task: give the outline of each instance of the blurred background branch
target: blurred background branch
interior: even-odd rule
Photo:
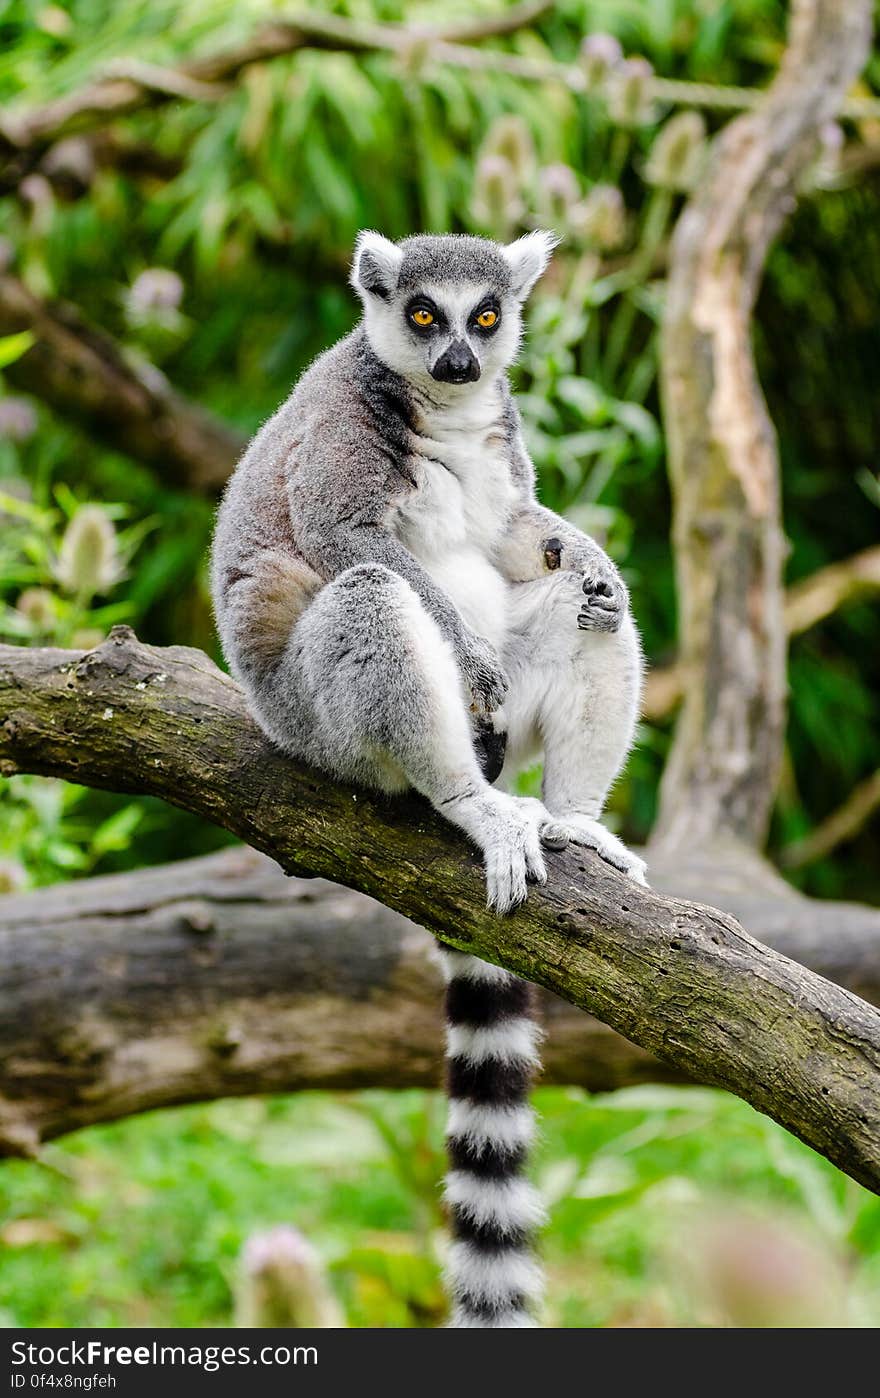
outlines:
[[[126,351],[107,334],[87,324],[73,305],[40,303],[17,278],[0,274],[0,336],[31,335],[30,347],[6,370],[10,383],[33,394],[101,440],[154,469],[171,484],[198,491],[217,492],[228,477],[245,444],[245,437],[175,391],[164,374],[142,357]]]
[[[851,839],[860,832],[880,807],[880,769],[855,787],[845,803],[816,826],[809,836],[783,849],[781,853],[781,862],[784,868],[795,869],[827,856],[841,844]]]
[[[880,590],[880,545],[862,551],[850,559],[826,566],[787,589],[784,598],[784,622],[788,638],[801,634],[823,621],[840,609],[863,600]],[[647,677],[642,713],[649,719],[664,718],[680,701],[684,682],[683,670],[677,663],[651,670]]]
[[[789,636],[799,634],[818,624],[839,609],[877,591],[880,587],[880,545],[862,551],[851,558],[828,566],[800,581],[788,590],[785,600],[785,622]]]
[[[728,836],[761,847],[767,834],[783,750],[785,726],[786,652],[782,588],[783,544],[778,446],[757,375],[752,349],[751,320],[767,253],[793,203],[796,189],[815,158],[820,132],[865,64],[870,43],[871,7],[865,0],[797,0],[792,6],[789,40],[777,78],[755,109],[733,121],[717,139],[707,174],[678,221],[671,246],[661,349],[662,385],[672,491],[683,692],[683,702],[664,775],[654,839],[679,848]]]
[[[0,953],[6,972],[0,992],[0,1151],[33,1156],[48,1139],[77,1128],[141,1111],[219,1097],[324,1089],[436,1087],[442,1054],[441,974],[429,940],[411,921],[369,898],[321,880],[288,879],[269,858],[242,848],[160,868],[115,875],[0,900]],[[759,879],[741,865],[689,867],[679,856],[651,866],[656,888],[712,901],[743,921],[760,940],[876,1005],[880,1005],[880,912],[855,905],[808,900]],[[542,1011],[547,1034],[541,1083],[575,1085],[596,1093],[644,1083],[689,1081],[683,1073],[556,996],[542,992]]]

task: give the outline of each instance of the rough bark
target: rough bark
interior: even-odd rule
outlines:
[[[0,899],[0,960],[6,970],[0,988],[0,1153],[30,1153],[43,1141],[69,1130],[147,1109],[216,1097],[322,1088],[439,1086],[442,1060],[441,979],[430,937],[403,916],[362,895],[319,880],[287,879],[271,860],[243,846],[210,857]],[[661,891],[711,897],[768,943],[875,1004],[880,1003],[880,912],[852,905],[811,902],[755,877],[750,867],[690,868],[677,859],[651,868],[653,881]],[[550,992],[541,992],[542,1015],[546,1029],[543,1081],[605,1091],[648,1081],[691,1081],[674,1069]]]
[[[637,887],[581,848],[549,856],[550,879],[515,915],[501,920],[485,910],[483,877],[476,857],[450,827],[416,797],[389,799],[337,785],[279,755],[249,719],[240,690],[197,650],[140,646],[128,628],[117,627],[105,644],[90,653],[0,646],[0,773],[37,772],[99,787],[157,795],[224,826],[295,874],[326,877],[369,894],[451,943],[502,964],[570,1001],[689,1075],[733,1091],[781,1123],[862,1183],[880,1190],[880,1015],[868,1004],[752,939],[730,915]]]
[[[168,484],[208,492],[220,490],[244,447],[244,438],[207,411],[183,398],[156,367],[130,358],[110,336],[88,324],[75,308],[65,303],[45,304],[13,276],[0,275],[0,337],[28,330],[35,336],[33,347],[3,371],[6,378],[17,387],[30,392],[110,446],[154,468]]]
[[[672,240],[661,351],[661,379],[671,481],[680,617],[680,647],[684,700],[663,782],[656,839],[683,848],[727,834],[758,846],[766,834],[783,742],[786,686],[782,580],[784,545],[780,515],[777,444],[756,374],[751,345],[751,316],[766,255],[793,203],[798,182],[813,160],[822,126],[831,119],[869,55],[871,0],[794,0],[788,45],[776,80],[756,108],[732,122],[717,138],[709,171],[680,218]]]

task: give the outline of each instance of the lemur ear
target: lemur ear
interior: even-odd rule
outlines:
[[[545,270],[560,239],[553,233],[540,230],[529,233],[502,248],[503,254],[510,267],[513,293],[519,300],[525,300],[536,282]]]
[[[403,256],[401,249],[388,239],[371,230],[364,230],[358,234],[350,277],[351,283],[359,294],[369,293],[385,300],[396,288]]]

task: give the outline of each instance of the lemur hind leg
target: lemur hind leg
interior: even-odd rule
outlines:
[[[380,564],[364,564],[347,569],[320,590],[297,623],[279,663],[254,686],[254,706],[264,726],[283,747],[343,779],[391,791],[413,786],[447,819],[468,835],[484,855],[489,905],[502,913],[524,901],[528,881],[545,882],[546,874],[541,848],[543,808],[525,810],[516,800],[490,786],[480,770],[473,744],[470,720],[453,652],[409,583]]]
[[[583,579],[578,573],[560,571],[540,580],[519,584],[511,589],[512,624],[504,660],[512,691],[505,706],[509,727],[508,754],[504,776],[509,780],[516,767],[544,748],[543,803],[571,841],[593,848],[607,861],[640,883],[645,883],[646,864],[599,822],[606,798],[632,744],[639,710],[643,670],[638,634],[628,611],[616,631],[582,629],[591,622],[583,591]]]

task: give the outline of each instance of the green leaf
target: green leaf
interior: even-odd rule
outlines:
[[[23,331],[15,334],[0,338],[0,370],[14,363],[26,353],[35,342],[35,335],[29,331]]]
[[[612,404],[612,414],[616,421],[626,428],[641,444],[653,450],[659,445],[660,437],[659,428],[652,414],[636,402],[618,401]]]
[[[591,424],[601,423],[607,416],[608,399],[599,387],[590,380],[574,376],[561,376],[556,385],[557,395],[565,404],[579,414],[584,421]]]
[[[126,849],[135,831],[142,821],[144,814],[143,808],[135,802],[120,809],[99,825],[95,832],[91,842],[91,852],[94,857],[99,858],[108,853]]]

